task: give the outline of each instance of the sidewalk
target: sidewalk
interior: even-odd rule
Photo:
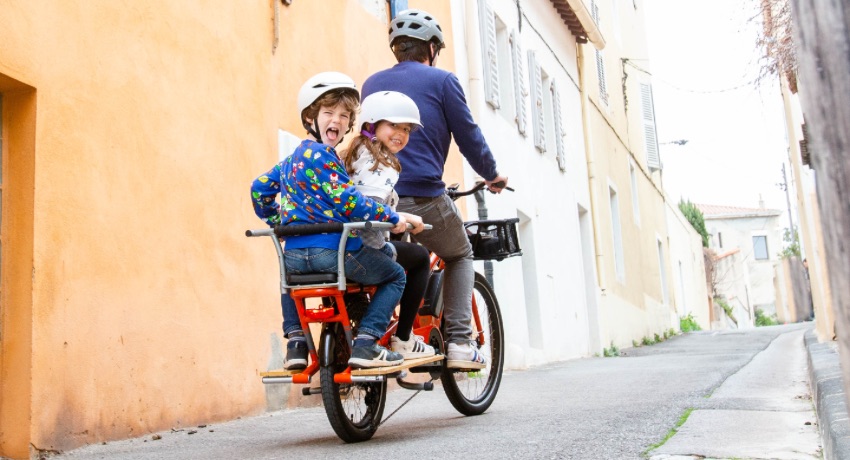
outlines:
[[[817,414],[819,431],[822,439],[823,452],[825,460],[850,460],[850,417],[848,417],[847,400],[843,384],[837,351],[837,346],[836,342],[819,343],[814,330],[809,330],[805,335],[805,343],[808,358],[809,380],[811,388],[813,401]]]

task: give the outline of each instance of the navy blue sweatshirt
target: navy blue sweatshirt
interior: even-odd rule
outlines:
[[[434,197],[445,193],[445,184],[442,179],[451,141],[453,137],[461,152],[476,172],[488,181],[498,176],[495,160],[479,128],[473,120],[462,89],[456,76],[452,73],[420,63],[407,61],[399,63],[393,67],[376,73],[367,79],[362,88],[362,97],[381,91],[396,91],[407,95],[418,105],[423,128],[412,132],[408,144],[398,155],[402,168],[396,190],[400,196]]]

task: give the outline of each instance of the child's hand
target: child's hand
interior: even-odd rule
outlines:
[[[395,224],[396,225],[389,230],[395,234],[404,233],[407,229],[407,224],[408,222],[405,217],[410,215],[403,213],[398,213],[399,217],[399,221]]]
[[[418,234],[424,230],[424,224],[421,217],[416,215],[405,213],[399,212],[398,215],[403,215],[407,223],[414,227],[409,231],[413,234]]]

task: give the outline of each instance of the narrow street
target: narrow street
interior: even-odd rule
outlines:
[[[688,459],[695,458],[818,459],[821,447],[806,374],[807,366],[803,338],[811,323],[736,331],[688,333],[651,346],[622,350],[620,357],[579,359],[530,369],[506,371],[496,403],[482,417],[462,417],[452,408],[439,386],[432,392],[418,394],[382,426],[370,442],[346,446],[334,434],[321,407],[282,411],[201,427],[186,427],[129,440],[90,446],[50,457],[57,459],[168,459],[385,458],[453,458],[474,456],[479,458],[614,459]],[[385,417],[415,393],[398,389],[390,394]]]

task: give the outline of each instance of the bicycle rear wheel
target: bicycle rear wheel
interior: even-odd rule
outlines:
[[[366,441],[372,437],[380,424],[386,400],[387,386],[386,380],[379,382],[340,384],[334,383],[334,374],[345,370],[350,355],[343,328],[338,324],[328,326],[322,333],[321,344],[325,352],[320,355],[331,358],[320,366],[320,378],[323,402],[327,417],[333,429],[340,439],[348,443]]]
[[[463,415],[479,415],[488,409],[494,400],[500,384],[504,363],[504,337],[502,320],[497,300],[492,288],[484,276],[476,272],[473,293],[473,308],[477,309],[481,324],[481,329],[486,341],[479,351],[487,358],[487,366],[483,369],[472,371],[464,371],[449,368],[444,364],[441,378],[444,390],[451,404]],[[477,340],[477,331],[473,337]],[[473,323],[473,330],[477,329]]]

